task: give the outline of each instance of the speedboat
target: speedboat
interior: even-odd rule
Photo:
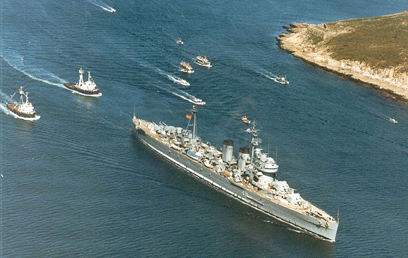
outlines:
[[[194,73],[194,70],[189,63],[182,61],[181,61],[179,69],[180,71],[190,74]]]
[[[252,121],[248,119],[246,115],[245,115],[241,117],[241,121],[242,121],[247,124],[250,124],[251,122]]]
[[[99,91],[99,90],[91,75],[90,71],[88,71],[88,79],[85,83],[83,78],[84,70],[80,67],[79,74],[79,82],[76,84],[68,83],[64,83],[63,85],[74,92],[75,93],[86,96],[98,97],[102,95]]]
[[[397,124],[399,122],[395,119],[390,117],[389,120],[391,123]]]
[[[198,65],[210,68],[211,67],[212,67],[211,63],[207,58],[207,57],[199,55],[198,55],[195,60],[195,63]]]
[[[184,43],[180,37],[176,42],[178,43],[176,44],[183,45]]]
[[[18,104],[12,103],[6,103],[7,108],[17,116],[20,118],[31,118],[31,119],[36,117],[36,113],[34,109],[34,107],[30,101],[29,103],[28,92],[24,92],[22,87],[20,87],[17,92],[12,95],[11,98],[17,93],[21,94],[20,95],[20,99]]]
[[[116,9],[112,8],[111,8],[107,10],[110,12],[113,13],[117,12],[116,11]]]
[[[202,106],[206,105],[206,102],[202,101],[202,99],[194,98],[193,100],[194,104]]]
[[[184,86],[190,86],[190,83],[187,81],[183,79],[179,79],[175,81],[175,82]]]
[[[278,76],[271,79],[278,83],[286,85],[290,84],[289,83],[289,82],[286,78],[286,76],[282,76],[280,77]]]

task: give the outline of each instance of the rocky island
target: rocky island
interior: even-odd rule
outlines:
[[[277,39],[281,48],[291,53],[295,56],[323,68],[371,85],[392,97],[408,101],[408,10],[401,13],[378,17],[346,20],[316,25],[301,23],[292,23],[287,29],[288,33],[282,33]]]

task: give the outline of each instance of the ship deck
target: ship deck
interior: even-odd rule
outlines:
[[[314,205],[309,202],[306,207],[301,207],[297,205],[293,205],[289,203],[285,200],[277,196],[273,197],[273,193],[269,194],[265,194],[262,190],[260,191],[254,186],[249,182],[243,181],[239,182],[235,182],[231,176],[231,172],[225,169],[222,173],[217,173],[215,167],[211,168],[206,167],[204,164],[192,158],[179,150],[180,154],[181,154],[185,157],[217,175],[221,175],[225,178],[232,184],[233,184],[257,195],[274,203],[304,215],[315,217],[318,219],[321,219],[328,222],[335,222],[334,218],[333,218],[323,210]],[[138,121],[133,121],[135,125],[136,125],[148,135],[153,138],[157,141],[171,148],[171,143],[162,139],[153,129],[154,129],[155,124],[141,119],[135,119]]]

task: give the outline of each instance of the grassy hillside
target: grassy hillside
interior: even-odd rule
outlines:
[[[333,37],[328,38],[326,42],[322,42],[327,48],[333,58],[338,60],[345,59],[363,61],[370,65],[373,68],[385,68],[394,67],[397,72],[408,72],[408,11],[393,15],[371,18],[356,19],[329,23],[326,25],[330,31],[344,31],[345,29],[350,32],[339,34]]]

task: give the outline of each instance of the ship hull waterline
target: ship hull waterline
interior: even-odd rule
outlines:
[[[199,179],[210,186],[240,202],[267,215],[296,229],[326,241],[335,242],[335,239],[337,231],[338,223],[330,223],[328,228],[321,224],[319,219],[305,215],[267,200],[230,181],[226,178],[216,174],[204,166],[194,161],[178,151],[162,144],[151,137],[142,130],[133,127],[133,133],[138,140],[144,145],[158,154],[162,156],[189,174]]]
[[[36,114],[37,113],[33,113],[29,114],[23,113],[18,111],[18,106],[14,104],[9,103],[8,105],[7,103],[7,108],[12,112],[18,116],[22,117],[23,118],[34,118]]]
[[[97,97],[101,96],[101,94],[99,90],[95,91],[89,91],[78,88],[75,84],[69,83],[64,83],[63,85],[68,89],[74,92],[74,93],[78,93],[87,96]]]

